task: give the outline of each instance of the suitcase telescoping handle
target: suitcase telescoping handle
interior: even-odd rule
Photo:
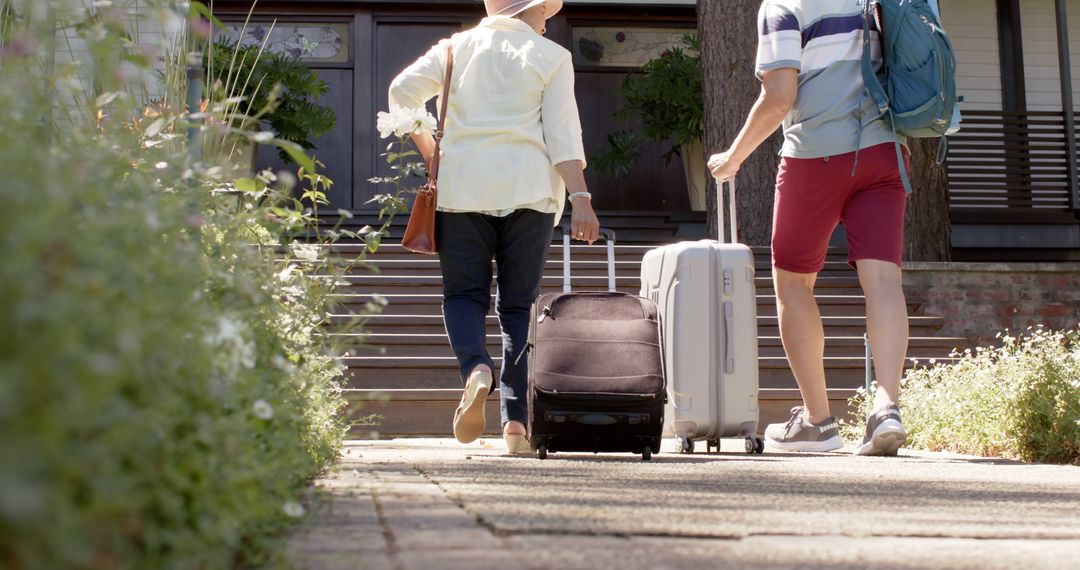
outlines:
[[[735,178],[733,177],[725,181],[717,179],[717,204],[718,214],[717,218],[718,222],[718,235],[719,241],[724,242],[724,219],[722,202],[721,198],[725,183],[729,186],[728,198],[728,202],[730,234],[730,243],[738,243],[737,230],[737,216],[736,199],[735,195],[736,191]]]
[[[614,231],[604,228],[600,228],[599,231],[600,238],[606,241],[608,274],[608,289],[612,292],[616,291],[615,274],[615,264],[614,247],[616,240],[616,235]],[[570,253],[571,233],[570,224],[564,224],[562,229],[563,239],[563,292],[571,292],[571,270]]]

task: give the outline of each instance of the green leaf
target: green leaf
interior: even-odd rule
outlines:
[[[244,192],[255,192],[259,190],[259,184],[255,179],[245,177],[237,179],[234,184],[237,189]]]
[[[96,100],[96,107],[105,107],[124,95],[124,92],[107,92],[99,96]]]
[[[282,149],[294,161],[308,172],[315,172],[316,168],[313,160],[303,149],[299,144],[289,141],[276,138],[268,142]]]
[[[214,15],[210,9],[203,2],[197,1],[190,2],[189,17],[202,17],[208,20],[221,31],[226,32],[228,31],[224,23]]]
[[[151,138],[155,137],[162,132],[167,124],[166,118],[159,118],[154,121],[148,126],[145,133],[147,137]]]

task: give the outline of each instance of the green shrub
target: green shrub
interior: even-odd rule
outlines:
[[[1003,333],[1000,347],[965,351],[954,364],[936,363],[909,371],[902,382],[901,409],[911,448],[1013,458],[1027,461],[1080,464],[1080,331],[1054,332],[1036,326],[1018,338]],[[851,402],[859,411],[860,423],[844,425],[845,437],[853,441],[863,436],[862,420],[873,401],[861,390]]]
[[[313,207],[325,202],[326,179],[307,171],[303,203],[292,198],[291,177],[265,172],[255,179],[226,180],[222,168],[193,160],[186,150],[186,116],[163,108],[149,109],[121,89],[122,74],[95,69],[97,94],[76,93],[63,67],[53,76],[39,61],[48,43],[17,5],[0,1],[3,37],[0,46],[0,197],[6,210],[0,233],[4,261],[0,271],[0,567],[16,569],[61,568],[231,568],[279,564],[280,534],[303,513],[309,481],[336,458],[346,427],[341,420],[341,347],[321,332],[336,287],[349,264],[329,259],[320,243],[296,243],[293,236],[314,232]],[[101,30],[73,11],[61,22],[84,31],[97,62],[122,61],[129,50],[125,36],[111,27]],[[120,8],[102,4],[92,18],[121,22]],[[60,109],[52,101],[74,101],[75,108]],[[298,153],[297,146],[270,140]]]
[[[316,149],[310,139],[325,134],[335,125],[336,116],[332,108],[313,102],[329,92],[329,85],[320,77],[318,72],[296,58],[283,54],[270,53],[257,44],[239,45],[230,39],[222,38],[215,41],[213,49],[209,49],[205,67],[214,97],[224,101],[236,97],[243,98],[235,105],[236,112],[243,117],[251,117],[258,123],[266,123],[279,139],[291,141],[308,150]],[[281,150],[280,158],[287,163],[293,162],[288,154]]]

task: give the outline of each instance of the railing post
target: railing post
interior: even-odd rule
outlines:
[[[187,110],[189,123],[188,132],[188,140],[189,148],[194,164],[202,161],[202,146],[200,138],[201,121],[200,108],[204,94],[203,54],[194,50],[187,55]]]
[[[1068,32],[1068,20],[1066,6],[1066,0],[1055,0],[1057,24],[1059,71],[1063,112],[1066,155],[1070,196],[1070,208],[1076,212],[1080,211],[1080,175],[1078,171],[1077,145],[1071,72],[1070,51]]]
[[[873,381],[872,362],[872,355],[871,346],[868,338],[868,334],[864,334],[865,356],[865,387],[868,395],[871,395],[871,389]]]

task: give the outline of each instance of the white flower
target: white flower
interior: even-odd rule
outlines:
[[[280,282],[287,283],[292,280],[293,276],[297,269],[297,266],[293,264],[290,264],[286,267],[278,274],[277,278]]]
[[[253,407],[253,412],[258,419],[269,420],[273,417],[274,412],[272,406],[264,400],[255,400]]]
[[[387,138],[393,135],[401,137],[411,134],[433,134],[437,126],[437,120],[422,106],[412,109],[397,107],[392,107],[389,112],[378,112],[377,117],[377,128],[382,138]]]
[[[246,368],[251,369],[255,367],[256,361],[256,346],[254,340],[245,342],[239,344],[237,353],[238,355],[239,363]]]
[[[221,316],[218,321],[218,332],[209,340],[213,343],[238,342],[242,340],[241,331],[241,323],[227,316]]]
[[[283,506],[283,510],[286,515],[293,518],[301,518],[306,512],[303,506],[298,502],[293,501],[288,501]]]
[[[319,249],[317,245],[311,244],[305,244],[297,242],[293,242],[292,247],[293,254],[299,259],[310,262],[318,261],[319,257]]]

